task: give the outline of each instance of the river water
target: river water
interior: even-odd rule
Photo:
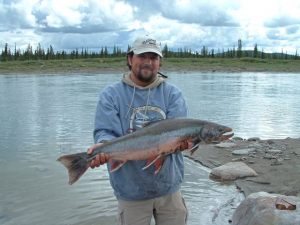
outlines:
[[[99,91],[106,85],[119,80],[122,75],[116,74],[68,74],[64,75],[0,75],[0,82],[0,224],[7,225],[59,224],[66,225],[116,224],[116,201],[109,183],[106,167],[101,167],[95,170],[90,170],[73,186],[68,186],[66,170],[55,159],[62,154],[85,151],[93,142],[92,135],[94,114]],[[189,106],[190,117],[214,121],[233,127],[236,136],[246,138],[250,137],[273,138],[300,137],[300,74],[244,73],[191,73],[187,74],[169,73],[169,80],[182,90]],[[185,158],[185,180],[182,189],[189,211],[189,225],[210,224],[225,225],[243,197],[233,185],[220,184],[208,179],[209,170]]]

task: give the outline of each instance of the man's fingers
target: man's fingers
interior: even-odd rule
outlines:
[[[93,170],[95,168],[95,164],[93,159],[90,163],[90,166]]]
[[[94,150],[92,149],[94,148],[88,148],[87,153],[88,154],[92,154]]]
[[[94,145],[89,148],[88,147],[87,154],[92,154],[96,148],[102,145],[104,143],[98,143]]]
[[[99,160],[101,165],[106,163],[107,161],[107,156],[103,153],[102,152],[99,156]]]
[[[103,164],[105,164],[108,160],[108,155],[107,155],[103,153],[99,153],[101,154],[97,154],[94,159],[90,162],[90,166],[93,170],[96,167],[98,167]],[[104,143],[98,143],[94,145],[87,149],[87,154],[91,155],[97,147],[101,146]]]

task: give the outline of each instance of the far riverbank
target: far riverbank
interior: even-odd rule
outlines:
[[[296,73],[300,73],[300,60],[289,60],[269,59],[247,58],[234,59],[222,58],[163,58],[161,72],[175,71],[184,72],[198,71],[207,72],[275,72]],[[47,74],[78,73],[110,73],[112,72],[121,73],[128,70],[126,63],[126,58],[121,57],[119,58],[103,58],[56,60],[40,60],[18,61],[14,61],[0,62],[0,75],[11,74],[29,73],[38,75]]]

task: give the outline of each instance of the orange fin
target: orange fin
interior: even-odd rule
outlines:
[[[116,171],[123,166],[126,162],[126,161],[109,160],[110,166],[110,172],[114,172]]]
[[[200,144],[196,144],[196,145],[189,149],[186,150],[190,151],[190,155],[191,155],[198,149],[199,145]]]
[[[144,170],[148,168],[156,162],[161,156],[162,155],[159,155],[152,157],[148,159],[146,164],[142,169]]]
[[[155,172],[154,173],[155,175],[158,174],[163,165],[164,161],[165,161],[165,157],[161,157],[157,159],[154,164],[155,168]]]

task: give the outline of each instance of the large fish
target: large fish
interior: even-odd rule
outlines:
[[[155,165],[155,174],[157,174],[162,166],[166,155],[179,151],[190,150],[191,154],[197,149],[200,142],[207,143],[217,143],[225,140],[233,136],[232,129],[222,125],[206,121],[194,119],[167,119],[152,123],[145,127],[137,131],[112,140],[101,145],[94,150],[90,155],[85,152],[62,156],[57,159],[68,169],[69,177],[69,184],[72,184],[80,178],[89,167],[90,161],[94,159],[97,154],[104,153],[108,155],[110,166],[110,172],[114,172],[128,161],[131,160],[147,160],[147,162],[142,169],[146,169],[152,165]]]

